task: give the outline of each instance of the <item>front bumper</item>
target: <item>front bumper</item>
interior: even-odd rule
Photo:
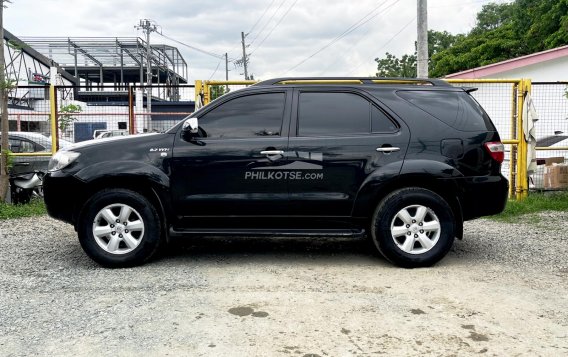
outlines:
[[[53,218],[75,225],[79,212],[79,205],[83,183],[75,177],[63,174],[60,171],[52,172],[46,174],[43,181],[44,191],[44,200],[46,205],[47,213]]]

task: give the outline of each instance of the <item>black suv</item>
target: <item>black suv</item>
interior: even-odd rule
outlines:
[[[280,78],[263,82],[225,95],[199,110],[166,132],[85,142],[60,150],[50,162],[50,171],[45,179],[45,200],[50,216],[75,225],[83,249],[95,261],[111,268],[145,263],[169,237],[202,235],[281,236],[368,236],[386,259],[403,267],[427,267],[440,260],[450,250],[455,237],[462,238],[463,221],[501,212],[506,204],[509,183],[499,172],[505,149],[489,117],[469,93],[473,88],[456,88],[440,80],[421,79],[335,78]]]

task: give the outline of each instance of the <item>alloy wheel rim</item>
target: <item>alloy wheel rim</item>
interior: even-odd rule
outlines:
[[[144,236],[144,230],[145,226],[140,214],[133,208],[125,204],[111,204],[101,209],[95,217],[92,228],[93,237],[100,248],[109,253],[118,255],[130,253],[139,246]]]
[[[440,221],[432,209],[422,205],[412,205],[404,208],[399,211],[392,220],[390,229],[392,238],[399,249],[406,253],[415,255],[425,253],[431,250],[436,245],[439,240],[441,232],[441,226]]]

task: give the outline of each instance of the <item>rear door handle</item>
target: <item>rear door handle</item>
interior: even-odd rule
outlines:
[[[380,147],[375,150],[379,152],[389,153],[393,152],[400,151],[400,148],[398,147]]]
[[[263,150],[265,151],[261,151],[260,154],[265,155],[280,155],[284,154],[284,151],[280,150]]]

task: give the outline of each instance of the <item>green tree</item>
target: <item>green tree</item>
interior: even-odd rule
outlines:
[[[514,5],[509,3],[498,4],[496,3],[490,3],[483,6],[482,10],[476,15],[476,26],[471,30],[470,35],[478,34],[497,29],[499,27],[508,23],[512,22],[513,17],[512,17]]]
[[[506,24],[495,29],[475,35],[470,35],[457,42],[451,47],[436,54],[432,58],[432,65],[430,69],[430,76],[435,77],[441,77],[447,74],[461,71],[505,60],[520,55],[519,50],[519,41],[515,36],[512,24]]]
[[[400,59],[393,55],[387,52],[385,58],[376,58],[375,60],[378,64],[376,76],[381,77],[416,77],[416,55],[403,55]]]
[[[59,108],[59,113],[58,124],[60,131],[65,131],[71,123],[77,120],[73,115],[81,112],[82,110],[81,105],[69,104]]]
[[[376,58],[378,72],[375,74],[380,77],[416,77],[416,65],[417,55],[416,51],[411,55],[405,54],[399,58],[387,52],[384,58]],[[428,46],[430,62],[432,66],[431,60],[434,55],[452,46],[457,41],[462,39],[464,35],[453,35],[446,31],[436,31],[430,30],[428,33]]]
[[[430,63],[430,77],[440,77],[449,74],[557,47],[568,44],[568,0],[515,0],[514,2],[502,4],[493,3],[485,4],[476,17],[476,26],[466,35],[454,35],[443,32],[429,31]],[[387,57],[383,59],[376,59],[379,66],[395,68],[389,72],[402,73],[402,62],[396,58]],[[430,35],[435,35],[431,40]]]
[[[213,85],[215,86],[211,86],[210,90],[211,100],[212,101],[227,93],[228,91],[226,87],[221,85]]]

